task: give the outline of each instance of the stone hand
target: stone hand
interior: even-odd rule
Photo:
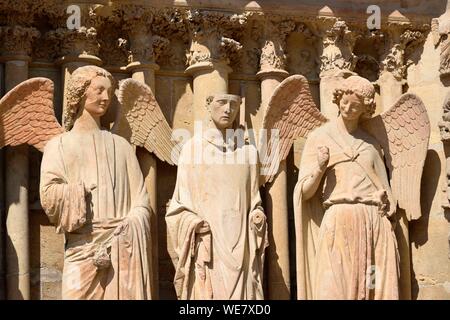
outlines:
[[[259,228],[263,225],[266,220],[266,217],[263,211],[259,210],[255,210],[252,214],[250,218],[251,219],[251,223],[257,228]]]
[[[115,230],[114,233],[115,236],[117,236],[121,234],[124,234],[125,232],[128,228],[128,220],[126,219],[124,219]]]
[[[320,146],[316,149],[318,149],[318,154],[317,158],[319,167],[322,171],[326,168],[329,162],[330,154],[329,156],[329,151],[328,147],[324,146]]]
[[[196,229],[196,233],[202,234],[200,233],[206,233],[210,231],[210,227],[208,223],[205,221],[202,222],[202,223],[198,225]]]

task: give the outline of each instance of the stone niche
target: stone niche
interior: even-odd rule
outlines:
[[[1,1],[0,10],[0,93],[4,95],[13,76],[7,73],[7,63],[18,60],[26,62],[28,77],[48,77],[55,83],[55,113],[61,121],[64,102],[63,93],[67,79],[76,67],[88,64],[101,65],[112,73],[117,80],[132,77],[138,67],[153,71],[154,81],[147,79],[171,128],[193,130],[194,120],[205,113],[200,103],[202,94],[219,89],[245,97],[244,118],[248,128],[261,129],[268,89],[289,75],[302,74],[307,78],[316,104],[333,111],[336,106],[326,102],[332,83],[327,76],[342,73],[356,73],[372,82],[376,89],[377,113],[381,112],[404,92],[415,93],[422,99],[428,111],[431,124],[431,138],[422,180],[422,218],[409,222],[409,257],[406,263],[410,276],[402,279],[401,299],[450,299],[450,279],[449,242],[450,220],[448,200],[448,160],[450,152],[445,140],[441,140],[440,129],[445,98],[450,92],[449,65],[450,58],[449,39],[450,7],[446,0],[408,0],[404,1],[370,0],[335,1],[289,0],[174,1],[170,0],[131,1],[80,1],[81,27],[75,31],[67,29],[67,7],[71,2],[46,0],[22,1]],[[30,290],[21,297],[28,299],[60,299],[64,249],[64,237],[55,233],[40,205],[38,188],[41,153],[31,148],[28,153],[28,202],[29,218],[28,279],[23,280]],[[173,282],[176,258],[167,234],[164,216],[175,185],[177,168],[157,160],[156,235],[153,239],[157,252],[156,292],[159,299],[176,299]],[[19,288],[6,287],[6,276],[17,261],[6,259],[4,248],[9,240],[5,223],[6,209],[5,192],[6,176],[2,174],[0,179],[0,263],[0,298],[17,297],[13,292]],[[300,139],[295,142],[287,161],[286,194],[289,244],[295,243],[292,197],[304,141]],[[290,244],[283,254],[287,256],[282,277],[287,286],[285,298],[296,299],[295,248]],[[381,30],[367,30],[368,5],[378,5],[381,9]],[[210,66],[219,75],[209,83],[201,79],[200,65]],[[266,297],[276,296],[270,283],[265,283]],[[270,73],[275,81],[268,87],[261,85]],[[8,173],[2,149],[0,159],[4,172]]]

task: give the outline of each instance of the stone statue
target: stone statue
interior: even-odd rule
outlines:
[[[440,18],[433,18],[431,24],[434,43],[436,48],[440,47],[440,65],[439,70],[441,77],[447,77],[450,73],[450,4],[449,2],[447,10]]]
[[[445,209],[450,209],[450,92],[446,97],[444,101],[442,119],[439,123],[440,132],[441,138],[442,143],[443,141],[444,152],[446,159],[446,178],[445,183],[446,183],[444,191],[446,195],[444,202],[443,200],[442,207]],[[450,233],[448,237],[449,247],[449,259],[450,257]]]
[[[184,145],[179,158],[176,187],[166,215],[168,233],[178,258],[174,282],[178,299],[263,299],[262,279],[263,275],[264,254],[267,242],[266,218],[263,211],[259,190],[259,174],[256,148],[249,143],[234,144],[234,134],[231,138],[226,129],[232,128],[240,107],[240,96],[221,94],[207,98],[207,104],[210,114],[210,125],[206,130],[196,134]]]
[[[285,127],[280,123],[280,144],[289,146],[289,141],[296,137],[307,137],[300,164],[298,181],[294,194],[298,299],[399,299],[399,256],[394,230],[397,206],[406,211],[409,219],[417,219],[421,216],[420,197],[421,176],[428,146],[430,127],[426,110],[421,100],[413,94],[404,94],[391,108],[380,115],[372,118],[375,109],[373,84],[360,76],[349,76],[334,92],[334,103],[339,107],[339,116],[329,123],[314,104],[307,81],[303,76],[295,75],[283,81],[275,92],[272,101],[286,107]],[[286,132],[295,132],[289,136]]]
[[[64,116],[64,129],[57,123],[53,110],[53,83],[47,78],[34,78],[26,81],[11,90],[0,102],[1,118],[4,129],[0,146],[28,143],[44,151],[41,167],[40,195],[42,205],[49,219],[56,227],[56,231],[65,235],[65,255],[62,294],[62,299],[151,299],[150,279],[151,275],[150,216],[149,202],[141,171],[133,148],[126,139],[101,127],[101,119],[107,112],[114,96],[115,80],[109,72],[96,66],[85,66],[75,70],[70,78],[67,89],[67,105]],[[148,87],[132,79],[127,79],[121,82],[118,95],[119,106],[114,127],[123,133],[128,129],[128,137],[133,144],[145,147],[163,160],[171,162],[171,149],[174,143],[170,141],[171,131]]]

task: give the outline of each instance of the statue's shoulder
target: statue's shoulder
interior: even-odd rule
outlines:
[[[65,137],[67,136],[69,132],[65,132],[61,134],[59,134],[51,138],[46,144],[44,148],[44,153],[47,152],[49,152],[49,150],[53,150],[57,149],[62,141],[63,137]]]
[[[126,146],[132,148],[132,146],[130,142],[126,139],[123,137],[119,135],[114,133],[107,130],[104,130],[104,134],[110,134],[115,143],[116,144]]]

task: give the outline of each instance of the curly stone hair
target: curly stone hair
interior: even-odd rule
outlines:
[[[344,94],[350,94],[355,93],[357,97],[361,100],[366,109],[364,113],[361,116],[362,119],[370,119],[374,113],[376,108],[375,99],[374,100],[375,93],[375,89],[371,82],[366,79],[359,76],[351,76],[344,80],[341,86],[336,89],[333,93],[333,103],[335,103],[338,107]]]
[[[80,105],[84,99],[86,91],[94,78],[98,76],[108,78],[111,82],[113,89],[116,85],[116,82],[111,73],[100,67],[90,65],[88,66],[84,66],[77,69],[73,72],[68,82],[66,95],[67,99],[67,103],[64,109],[64,126],[67,132],[71,129],[79,113]]]

